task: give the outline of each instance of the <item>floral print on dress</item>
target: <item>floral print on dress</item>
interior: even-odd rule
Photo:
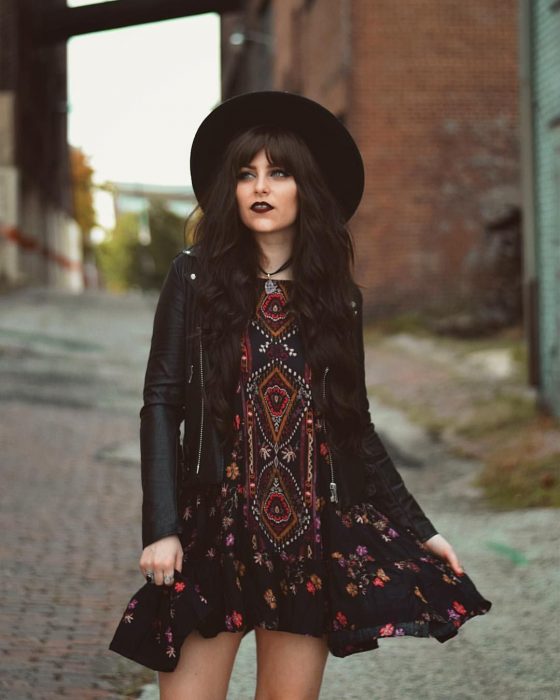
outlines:
[[[329,500],[328,442],[309,392],[309,369],[303,361],[300,331],[283,311],[290,283],[278,283],[274,293],[267,296],[261,279],[255,319],[242,340],[242,371],[236,393],[233,420],[235,438],[222,483],[211,489],[191,488],[181,502],[183,559],[182,572],[176,571],[172,587],[146,584],[131,597],[109,648],[155,670],[169,671],[175,669],[183,641],[194,628],[207,638],[225,631],[245,634],[256,627],[326,637],[330,652],[339,657],[377,648],[379,638],[404,636],[433,637],[441,643],[451,638],[468,619],[489,612],[492,603],[482,596],[466,573],[459,578],[443,560],[431,554],[410,529],[399,525],[367,500],[343,510]]]

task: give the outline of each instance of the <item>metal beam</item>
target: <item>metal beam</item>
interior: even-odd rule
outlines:
[[[65,41],[73,36],[175,18],[213,12],[222,13],[239,10],[244,0],[114,0],[110,2],[104,2],[73,8],[68,7],[44,12],[35,18],[34,35],[36,41],[40,43],[52,43]]]

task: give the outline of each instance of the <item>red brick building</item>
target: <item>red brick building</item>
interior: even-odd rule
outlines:
[[[281,89],[301,93],[324,104],[343,120],[360,145],[366,168],[366,189],[360,209],[351,222],[357,249],[356,278],[363,285],[367,310],[379,313],[416,309],[449,309],[471,305],[485,289],[478,270],[487,230],[519,206],[518,177],[517,13],[515,0],[408,0],[247,0],[244,11],[222,19],[223,97],[254,89]]]

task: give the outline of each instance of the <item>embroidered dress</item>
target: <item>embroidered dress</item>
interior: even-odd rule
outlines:
[[[331,654],[341,657],[378,647],[378,638],[411,635],[421,637],[433,636],[441,643],[454,636],[465,621],[490,610],[491,602],[482,597],[466,573],[458,578],[447,564],[429,552],[410,529],[399,526],[367,501],[343,510],[329,500],[330,474],[328,448],[323,422],[314,410],[309,368],[305,361],[300,331],[293,316],[284,310],[292,282],[288,280],[269,281],[257,278],[257,309],[242,338],[241,372],[235,399],[235,441],[222,485],[215,492],[190,490],[181,506],[183,530],[180,536],[184,552],[182,572],[175,572],[175,584],[169,587],[145,584],[129,602],[109,648],[155,670],[170,671],[176,666],[182,642],[194,628],[207,638],[226,630],[248,632],[255,627],[326,637]]]

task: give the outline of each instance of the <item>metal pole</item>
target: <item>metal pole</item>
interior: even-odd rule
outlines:
[[[523,296],[525,337],[528,347],[528,372],[529,384],[540,387],[539,331],[539,303],[538,286],[539,280],[537,250],[538,242],[538,232],[536,224],[535,197],[535,162],[533,122],[534,98],[532,87],[533,73],[533,34],[531,0],[519,0],[518,5],[519,86],[520,92],[519,114],[520,122],[521,187],[522,203],[523,258]]]

